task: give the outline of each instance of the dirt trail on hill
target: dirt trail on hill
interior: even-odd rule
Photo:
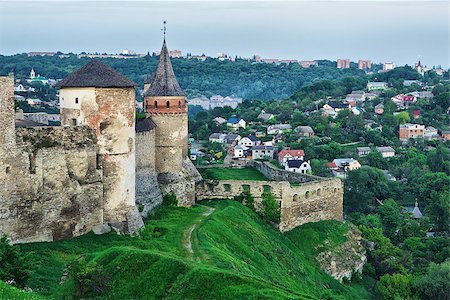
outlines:
[[[194,252],[192,246],[192,234],[198,225],[200,223],[208,216],[212,214],[216,208],[208,207],[207,206],[207,210],[203,213],[202,212],[201,218],[200,218],[186,230],[183,236],[183,246],[190,254],[194,254]]]

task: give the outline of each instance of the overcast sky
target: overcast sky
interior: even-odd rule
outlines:
[[[117,53],[126,48],[142,53],[159,50],[162,40],[162,21],[167,20],[167,41],[169,49],[176,49],[197,54],[215,55],[219,52],[246,57],[257,54],[265,58],[296,59],[300,60],[349,58],[354,61],[361,59],[370,59],[375,62],[392,61],[399,65],[414,64],[420,56],[423,63],[429,66],[438,65],[449,68],[449,19],[450,1],[289,1],[263,1],[232,2],[210,1],[197,2],[189,1],[109,1],[95,2],[73,1],[0,1],[0,54],[11,54],[31,51],[94,52]]]

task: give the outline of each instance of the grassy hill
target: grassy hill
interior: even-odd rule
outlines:
[[[304,226],[283,235],[262,221],[257,214],[237,202],[229,201],[210,201],[191,208],[163,207],[148,221],[139,238],[112,233],[101,236],[91,234],[70,240],[51,243],[37,243],[20,245],[21,250],[31,252],[33,257],[40,265],[30,281],[29,286],[44,296],[51,298],[70,298],[157,299],[165,298],[172,299],[370,299],[371,295],[362,287],[355,285],[343,285],[320,270],[314,256],[319,246],[327,239],[327,245],[343,243],[346,226],[336,221],[327,221]],[[67,280],[60,284],[62,274],[69,264],[73,264]],[[81,292],[79,282],[84,282]]]
[[[4,299],[27,300],[41,300],[46,299],[42,296],[38,295],[34,293],[29,293],[15,288],[1,281],[0,282],[0,299]]]

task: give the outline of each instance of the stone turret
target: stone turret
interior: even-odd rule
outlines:
[[[163,194],[174,192],[178,197],[180,205],[191,205],[195,200],[195,184],[194,179],[198,174],[187,156],[188,154],[188,118],[186,97],[177,80],[173,70],[165,40],[164,40],[160,56],[160,60],[155,73],[149,76],[148,88],[144,94],[144,103],[147,116],[151,118],[155,124],[155,165],[159,183]]]
[[[135,204],[135,88],[136,84],[121,74],[97,60],[93,60],[79,70],[73,73],[59,83],[60,91],[61,122],[63,126],[75,126],[86,125],[95,130],[98,139],[99,155],[102,164],[104,188],[104,221],[110,223],[120,223],[127,224],[128,228],[123,229],[133,232],[143,225]]]
[[[5,151],[14,147],[15,145],[15,129],[14,106],[14,77],[5,77],[1,76],[0,79],[0,111],[2,115],[0,119],[0,154]]]

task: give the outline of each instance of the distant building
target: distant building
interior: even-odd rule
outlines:
[[[403,83],[404,86],[408,87],[414,84],[421,86],[422,86],[422,82],[418,80],[404,80]]]
[[[234,148],[234,157],[237,158],[245,157],[245,153],[249,148],[243,145],[236,145]]]
[[[228,134],[227,136],[226,134],[225,140],[226,144],[230,145],[237,144],[241,138],[241,136],[237,134]]]
[[[415,119],[419,118],[421,115],[421,111],[418,109],[414,110],[412,110],[411,113],[412,117]]]
[[[301,61],[300,60],[299,65],[304,68],[308,68],[314,66],[318,66],[318,62],[314,60],[315,61]]]
[[[205,110],[209,110],[210,108],[210,101],[208,98],[204,97],[197,97],[199,98],[194,98],[188,101],[188,104],[191,105],[196,106],[200,106]]]
[[[381,103],[375,106],[375,113],[379,115],[382,115],[384,112],[384,105]]]
[[[288,131],[292,129],[292,126],[289,124],[277,124],[275,125],[271,125],[267,127],[267,133],[268,135],[281,134],[286,131]]]
[[[406,123],[399,126],[399,140],[403,142],[407,142],[409,139],[414,138],[423,138],[424,136],[425,126],[423,125]]]
[[[395,103],[398,108],[405,108],[409,107],[409,105],[416,102],[417,101],[417,97],[411,94],[408,95],[400,94],[391,98],[391,100]]]
[[[306,174],[311,171],[311,167],[309,163],[305,161],[301,160],[288,160],[285,165],[285,170],[292,172]]]
[[[232,117],[227,120],[227,126],[231,128],[233,130],[237,130],[240,128],[246,129],[246,122],[244,119],[237,117]]]
[[[295,131],[298,137],[299,136],[301,138],[313,138],[314,136],[314,130],[309,126],[299,126],[295,128]]]
[[[261,145],[259,146],[254,146],[252,149],[252,159],[256,160],[257,159],[272,159],[274,154],[274,147],[272,146],[267,146]]]
[[[267,113],[263,110],[258,116],[257,118],[262,120],[266,122],[276,117],[275,116],[275,115],[268,113]]]
[[[348,59],[338,59],[337,62],[337,68],[342,69],[350,68],[350,60]]]
[[[224,143],[225,143],[227,135],[228,134],[218,133],[214,133],[209,136],[209,141],[211,142]]]
[[[170,57],[175,58],[181,58],[182,56],[182,51],[180,50],[171,50],[173,51],[169,51],[169,53]]]
[[[425,140],[435,140],[439,138],[438,130],[435,128],[431,126],[427,126],[424,131],[424,135],[423,136]]]
[[[215,119],[214,117],[214,122],[215,122],[220,125],[226,123],[227,121],[227,120],[221,117],[216,117]]]
[[[27,56],[31,57],[36,56],[53,56],[57,54],[54,52],[29,52],[28,51]]]
[[[371,60],[359,60],[358,63],[358,67],[359,69],[367,71],[371,69],[372,65],[372,64]]]
[[[242,145],[246,147],[251,147],[256,146],[261,144],[261,140],[254,136],[254,135],[250,135],[248,136],[243,138],[239,141],[239,145]]]
[[[441,133],[442,140],[443,139],[447,141],[449,141],[450,139],[450,130],[442,130]]]
[[[328,164],[328,168],[332,171],[333,175],[334,176],[342,178],[346,178],[348,170],[349,171],[350,171],[358,169],[361,167],[360,163],[356,160],[352,158],[344,158],[340,159],[335,159],[330,163]]]
[[[392,62],[385,62],[387,63],[383,63],[383,69],[384,71],[388,71],[393,69],[395,68],[395,64]]]
[[[298,149],[299,150],[283,149],[278,154],[278,161],[281,165],[285,165],[287,161],[292,160],[304,160],[304,156],[305,156],[304,150]]]
[[[379,153],[381,153],[382,157],[385,158],[390,157],[394,157],[395,155],[395,151],[392,147],[386,146],[382,147],[378,147],[376,148]]]
[[[369,147],[357,147],[356,150],[356,154],[361,157],[368,155],[371,151],[371,148]]]
[[[367,90],[370,91],[374,91],[378,90],[379,91],[383,91],[387,89],[388,87],[387,83],[385,82],[368,82],[367,85]]]
[[[224,107],[228,106],[234,109],[236,109],[238,105],[242,103],[243,99],[238,97],[229,97],[231,96],[224,97],[220,95],[215,95],[210,97],[210,109],[213,109],[217,107]]]

